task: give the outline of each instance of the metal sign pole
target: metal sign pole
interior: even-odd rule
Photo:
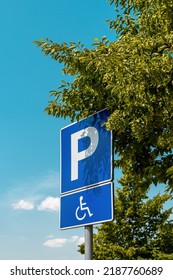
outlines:
[[[92,225],[88,225],[86,226],[85,227],[85,260],[92,260],[93,258],[93,227]]]

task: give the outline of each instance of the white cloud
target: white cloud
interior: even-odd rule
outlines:
[[[60,203],[60,199],[57,197],[52,197],[50,196],[44,199],[44,200],[40,202],[39,207],[38,205],[37,210],[42,211],[49,211],[53,212],[54,211],[59,211]],[[12,204],[13,209],[29,210],[33,210],[35,208],[33,203],[29,201],[27,201],[23,199],[22,199],[17,203]]]
[[[85,242],[85,238],[84,237],[74,236],[70,236],[72,237],[68,239],[68,242],[71,243],[75,243],[76,245],[80,245],[84,243]]]
[[[40,211],[59,211],[60,201],[58,197],[48,197],[44,200],[43,200],[37,208]]]
[[[81,245],[81,244],[85,243],[85,238],[84,237],[80,237],[77,241],[77,245]]]
[[[51,239],[46,241],[43,245],[44,246],[52,248],[62,247],[67,243],[68,239],[64,238],[58,238],[54,239]]]
[[[44,246],[52,248],[62,247],[67,244],[69,243],[73,243],[74,244],[79,245],[83,243],[84,243],[84,237],[75,236],[71,236],[69,239],[65,238],[60,238],[50,239],[46,241],[43,245]]]
[[[72,243],[76,242],[79,238],[79,236],[71,236],[71,238],[67,241],[71,243]]]
[[[23,200],[20,200],[18,203],[12,204],[13,209],[29,210],[33,210],[34,208],[34,204],[31,202]]]

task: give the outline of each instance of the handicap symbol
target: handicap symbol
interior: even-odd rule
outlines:
[[[76,217],[79,221],[84,219],[86,216],[86,214],[87,212],[90,218],[93,214],[92,212],[91,214],[89,207],[85,205],[87,205],[87,204],[86,202],[82,202],[83,200],[83,196],[80,196],[79,200],[80,204],[77,208],[75,212]],[[84,213],[81,213],[82,212]]]

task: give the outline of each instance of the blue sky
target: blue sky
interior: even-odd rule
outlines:
[[[58,230],[59,192],[59,180],[60,166],[59,155],[60,151],[59,144],[60,129],[70,123],[70,120],[57,119],[48,116],[43,112],[49,99],[49,91],[56,88],[64,77],[61,72],[61,65],[47,57],[33,44],[34,40],[47,37],[59,43],[81,40],[88,48],[92,45],[92,38],[106,35],[108,39],[114,40],[114,33],[110,31],[105,21],[108,18],[115,18],[113,9],[106,0],[72,0],[36,0],[32,1],[28,0],[5,1],[0,0],[0,33],[1,37],[0,50],[0,94],[1,98],[0,121],[0,259],[84,259],[77,251],[77,244],[83,241],[84,232],[83,228],[62,231]]]

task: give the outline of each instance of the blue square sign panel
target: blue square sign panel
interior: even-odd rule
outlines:
[[[66,194],[60,197],[60,229],[65,229],[93,224],[100,223],[113,220],[113,186],[112,182],[100,185],[71,193]]]
[[[112,180],[112,132],[107,130],[104,124],[106,122],[109,115],[109,110],[105,109],[89,117],[78,122],[72,124],[66,127],[61,130],[61,149],[60,147],[61,155],[60,165],[61,167],[61,194],[70,192],[90,186],[92,186]]]

